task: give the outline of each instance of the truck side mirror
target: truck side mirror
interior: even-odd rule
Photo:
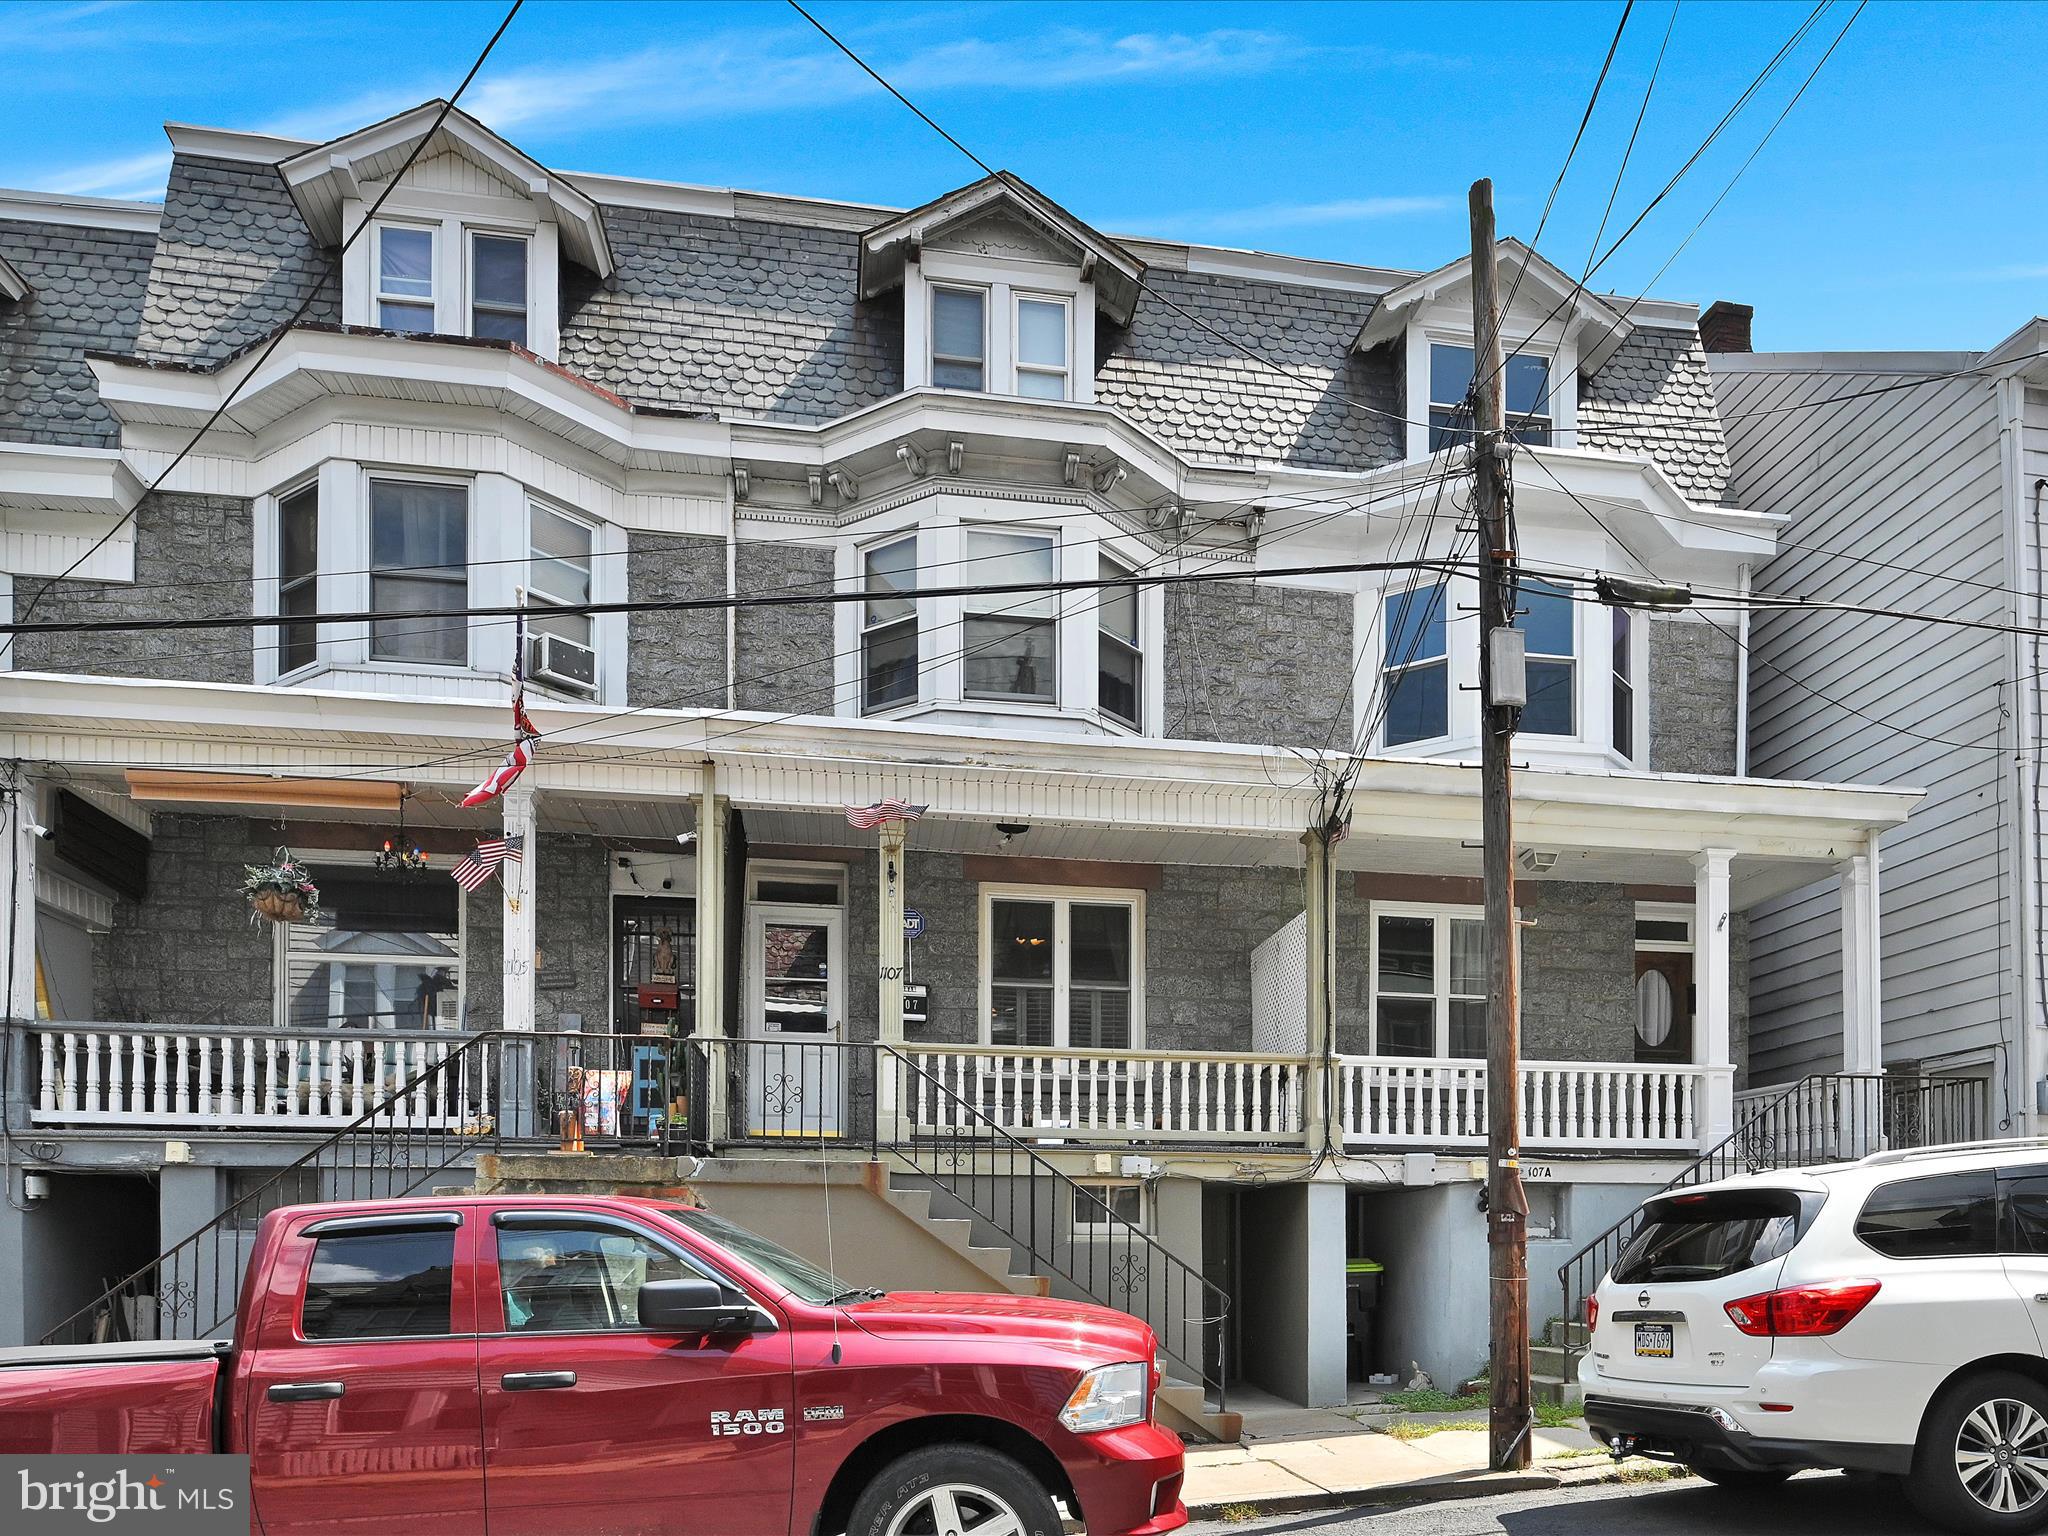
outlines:
[[[646,1282],[639,1288],[637,1309],[640,1327],[658,1333],[711,1334],[753,1330],[757,1318],[745,1298],[711,1280],[696,1277]]]

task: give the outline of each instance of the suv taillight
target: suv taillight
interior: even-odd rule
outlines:
[[[1599,1311],[1599,1303],[1596,1295],[1588,1295],[1585,1299],[1585,1323],[1589,1335],[1597,1326]]]
[[[1745,1335],[1767,1337],[1806,1337],[1832,1335],[1847,1325],[1881,1290],[1879,1281],[1859,1279],[1791,1287],[1750,1296],[1724,1304],[1724,1311],[1737,1328]]]

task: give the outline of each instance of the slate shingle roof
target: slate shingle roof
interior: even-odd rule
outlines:
[[[22,222],[0,222],[0,254],[31,284],[31,292],[19,301],[0,300],[0,436],[63,446],[111,447],[119,437],[112,415],[98,400],[97,387],[83,354],[95,350],[126,351],[132,346],[146,291],[152,241],[148,233]]]
[[[1197,457],[1287,462],[1325,468],[1365,468],[1402,457],[1395,369],[1385,354],[1355,354],[1349,347],[1372,300],[1353,294],[1257,282],[1244,278],[1152,270],[1128,331],[1113,340],[1097,375],[1097,399],[1119,408],[1178,448]],[[1261,362],[1203,328],[1204,324],[1243,342]],[[1356,408],[1353,399],[1387,414]]]
[[[210,363],[284,325],[310,290],[321,290],[306,319],[339,322],[339,274],[326,275],[330,254],[316,243],[277,173],[268,166],[216,161],[179,154],[173,161],[136,350],[145,355]]]
[[[1697,333],[1637,328],[1604,367],[1582,387],[1577,416],[1580,443],[1587,448],[1647,453],[1695,501],[1718,503],[1726,497],[1730,468],[1704,351]]]

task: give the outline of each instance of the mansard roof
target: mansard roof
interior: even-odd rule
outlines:
[[[1070,257],[1095,286],[1098,306],[1116,325],[1129,324],[1147,266],[1126,248],[1098,232],[1009,171],[999,171],[906,212],[893,216],[863,233],[860,262],[860,297],[868,300],[901,283],[904,267],[929,240],[945,231],[1005,213]]]
[[[362,183],[385,181],[396,173],[423,138],[431,136],[418,158],[448,153],[468,162],[493,180],[547,208],[560,228],[562,249],[571,260],[603,277],[612,271],[612,257],[599,204],[562,176],[548,169],[465,113],[437,99],[284,159],[277,166],[310,230],[325,244],[338,243],[342,237],[342,200],[363,197]]]

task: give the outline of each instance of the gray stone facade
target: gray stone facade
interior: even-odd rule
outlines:
[[[628,618],[627,702],[631,707],[721,708],[726,705],[727,614],[721,609],[635,611]],[[628,600],[635,602],[723,597],[726,590],[726,544],[722,539],[634,533],[628,536],[627,574]]]
[[[835,630],[832,605],[819,603],[787,608],[739,608],[735,618],[736,706],[741,709],[820,714],[832,714],[835,688]],[[835,585],[835,556],[830,548],[794,544],[744,541],[737,546],[737,590],[745,596],[767,596],[827,592]]]
[[[1635,903],[1624,887],[1587,882],[1519,881],[1516,894],[1531,925],[1522,930],[1520,993],[1523,1055],[1531,1060],[1632,1060],[1635,1046]]]
[[[1653,771],[1723,776],[1738,772],[1737,745],[1741,668],[1736,639],[1711,624],[1677,619],[1651,619],[1648,630],[1650,751],[1649,766]]]
[[[119,436],[112,416],[101,402],[85,353],[96,350],[126,351],[133,343],[145,296],[154,237],[145,231],[119,231],[33,223],[0,222],[0,255],[32,286],[29,294],[15,303],[0,301],[0,437],[67,446],[112,447]]]
[[[1189,584],[1165,592],[1164,735],[1179,739],[1345,748],[1351,738],[1352,600],[1348,594],[1287,586],[1232,582]]]
[[[15,614],[43,622],[128,622],[140,619],[235,616],[251,613],[253,551],[250,503],[238,498],[159,493],[140,502],[134,515],[135,582],[16,580]],[[15,638],[13,665],[19,669],[142,678],[243,683],[253,682],[253,632],[232,630],[23,634]]]

